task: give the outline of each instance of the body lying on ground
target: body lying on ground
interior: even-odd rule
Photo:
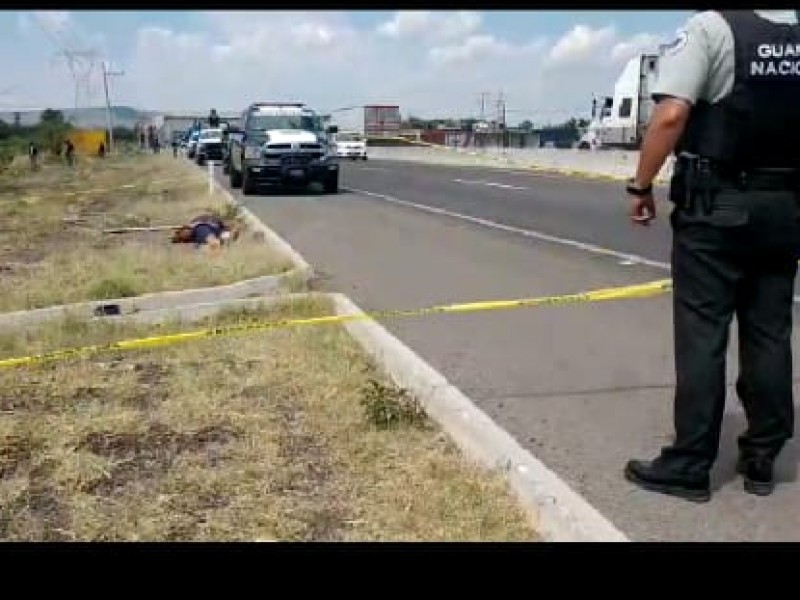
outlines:
[[[172,240],[175,243],[192,243],[198,246],[207,245],[213,248],[217,248],[226,242],[235,240],[238,236],[238,229],[229,227],[221,218],[214,215],[205,214],[194,218],[190,223],[175,230]]]

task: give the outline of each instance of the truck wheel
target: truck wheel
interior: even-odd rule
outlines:
[[[242,179],[242,193],[245,195],[251,195],[256,191],[250,179],[247,174],[247,171],[243,171],[241,179]]]
[[[324,191],[327,193],[338,193],[339,187],[339,177],[337,172],[336,174],[329,178],[323,183]]]
[[[367,154],[363,155],[362,159],[363,161],[367,161],[368,159],[367,155],[365,155]]]
[[[242,186],[242,176],[241,172],[239,172],[231,168],[230,171],[230,184],[232,188],[237,189]]]
[[[196,162],[198,166],[203,166],[205,162],[202,156],[198,156]]]

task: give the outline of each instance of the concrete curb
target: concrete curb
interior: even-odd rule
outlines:
[[[362,346],[393,379],[398,386],[406,389],[419,399],[428,413],[458,445],[466,455],[489,469],[502,469],[522,505],[529,513],[539,534],[547,541],[562,542],[625,542],[629,539],[578,494],[518,443],[459,390],[398,339],[373,320],[345,322],[345,327]],[[348,315],[364,314],[362,310],[343,294],[330,294],[335,303],[337,314]]]
[[[269,245],[289,258],[296,267],[292,272],[303,277],[307,280],[313,277],[313,269],[309,263],[287,242],[268,227],[246,207],[241,203],[226,189],[225,189],[215,177],[214,184],[217,191],[223,195],[230,204],[239,210],[248,225],[252,230],[257,231],[264,235],[265,239]]]
[[[92,317],[94,309],[103,305],[114,304],[119,306],[123,315],[143,311],[216,301],[239,299],[250,296],[275,294],[279,292],[285,280],[293,275],[293,270],[283,274],[258,277],[222,286],[163,292],[151,293],[133,297],[67,304],[26,311],[17,311],[0,314],[0,328],[32,324],[52,319],[70,317],[83,318]]]
[[[119,317],[104,317],[103,320],[109,320],[118,323],[158,324],[171,321],[184,322],[191,322],[217,314],[223,310],[232,309],[267,309],[282,305],[290,305],[296,301],[329,299],[329,294],[314,292],[305,292],[274,295],[257,298],[245,298],[225,300],[154,309]]]

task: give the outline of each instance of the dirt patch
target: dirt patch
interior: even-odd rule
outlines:
[[[95,454],[110,459],[115,463],[108,476],[90,481],[83,486],[82,491],[103,496],[107,496],[135,481],[139,482],[161,476],[172,467],[176,457],[185,452],[205,452],[212,457],[211,446],[227,444],[241,433],[227,426],[217,425],[207,427],[195,432],[179,433],[162,424],[155,423],[142,433],[93,432],[80,441],[78,449],[86,449]],[[211,459],[210,466],[214,466]]]
[[[10,436],[2,440],[2,444],[0,444],[0,479],[8,477],[14,474],[20,465],[31,458],[32,450],[27,439],[17,436]]]
[[[55,167],[18,177],[15,183],[16,197],[0,203],[0,276],[3,280],[4,294],[0,295],[0,311],[23,310],[82,301],[139,295],[144,293],[229,284],[244,279],[283,272],[291,268],[291,262],[245,233],[229,248],[210,257],[206,248],[197,249],[171,243],[169,231],[110,234],[102,231],[113,228],[181,225],[199,214],[217,214],[236,221],[239,228],[247,229],[221,194],[208,192],[205,176],[186,161],[165,156],[140,155],[102,160],[85,159],[80,174],[65,167]]]
[[[0,538],[4,540],[236,540],[270,539],[295,541],[444,540],[530,540],[536,537],[499,474],[488,474],[470,465],[420,410],[420,406],[381,377],[344,330],[331,327],[268,330],[229,338],[220,337],[145,351],[99,355],[24,369],[0,369],[0,487]],[[68,339],[71,344],[89,344],[153,334],[155,328],[139,325],[62,322],[27,330],[24,339],[0,337],[0,348],[46,351]],[[304,300],[270,311],[234,311],[191,327],[328,315],[329,305]],[[175,322],[156,329],[163,334],[187,328]]]

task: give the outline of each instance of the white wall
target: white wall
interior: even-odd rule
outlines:
[[[472,150],[458,150],[420,147],[388,147],[370,146],[369,156],[376,159],[403,160],[444,164],[469,164],[499,167],[535,167],[560,171],[573,171],[577,174],[608,176],[621,179],[633,176],[638,160],[638,151],[588,151],[573,149],[547,149],[543,148],[521,149],[489,149],[483,152]],[[672,165],[670,160],[661,171],[659,179],[665,181],[671,173]]]

